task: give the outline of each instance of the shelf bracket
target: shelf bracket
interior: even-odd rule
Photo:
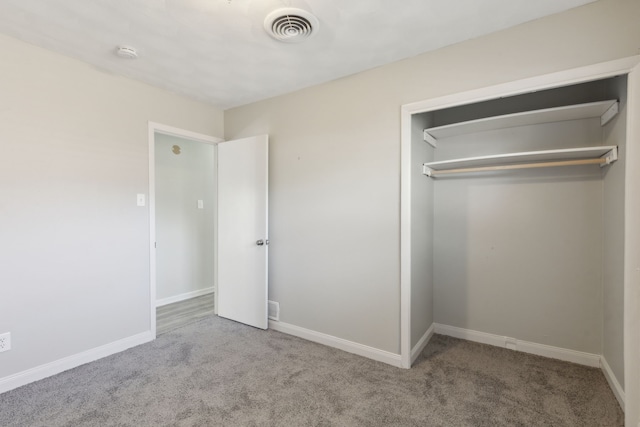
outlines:
[[[437,142],[435,138],[428,132],[428,129],[424,129],[423,132],[423,138],[425,142],[426,142],[435,148],[437,147]]]
[[[432,177],[433,170],[430,168],[425,164],[423,164],[423,174],[429,177]]]
[[[604,126],[618,114],[619,110],[619,102],[615,102],[602,114],[601,119],[601,126]]]
[[[604,159],[604,162],[600,164],[600,167],[603,167],[612,163],[618,160],[618,147],[615,147],[609,152],[604,156],[601,158]]]

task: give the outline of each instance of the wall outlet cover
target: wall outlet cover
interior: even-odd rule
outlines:
[[[11,338],[10,333],[2,333],[4,334],[0,334],[0,352],[2,352],[7,351],[11,349]]]

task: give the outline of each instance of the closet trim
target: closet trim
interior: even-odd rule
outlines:
[[[411,149],[411,119],[414,114],[485,101],[501,97],[512,96],[524,93],[587,82],[627,74],[640,62],[640,56],[633,56],[616,60],[548,74],[474,90],[444,96],[407,104],[401,106],[401,229],[400,255],[401,309],[401,322],[400,346],[402,367],[411,368],[411,168],[412,164]]]

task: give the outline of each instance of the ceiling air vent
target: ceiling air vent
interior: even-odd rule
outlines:
[[[315,35],[319,28],[319,21],[315,16],[305,10],[294,8],[281,8],[270,13],[266,18],[264,22],[265,29],[270,36],[279,41],[289,43],[299,43]]]

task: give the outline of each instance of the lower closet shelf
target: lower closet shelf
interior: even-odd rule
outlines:
[[[423,173],[430,177],[453,174],[475,172],[548,167],[595,164],[602,166],[610,164],[617,160],[617,146],[599,146],[595,147],[587,147],[514,153],[456,159],[424,163],[423,168]]]

